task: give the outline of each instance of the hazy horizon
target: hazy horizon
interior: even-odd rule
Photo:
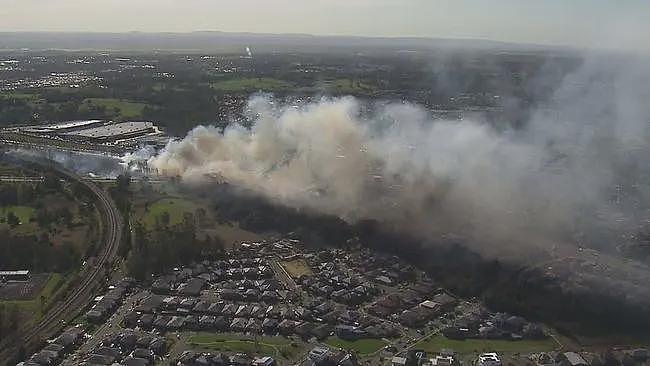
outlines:
[[[209,31],[281,34],[305,34],[323,36],[404,37],[486,40],[526,44],[559,45],[583,48],[623,49],[647,51],[650,43],[650,25],[646,24],[644,17],[650,10],[650,3],[634,0],[619,2],[600,0],[578,0],[570,2],[555,0],[534,3],[511,0],[480,1],[368,0],[331,0],[325,3],[313,1],[273,0],[263,2],[248,0],[229,2],[222,0],[192,0],[181,2],[170,0],[151,0],[96,2],[76,0],[6,0],[0,12],[0,32],[104,32],[119,33],[138,32],[157,33],[166,32],[179,33]]]

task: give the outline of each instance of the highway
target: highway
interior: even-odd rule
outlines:
[[[41,176],[16,176],[0,175],[0,182],[15,183],[33,183],[42,182],[45,178]],[[131,177],[131,182],[147,182],[153,184],[162,184],[170,181],[165,177],[159,178]],[[101,177],[83,177],[81,179],[95,183],[115,183],[117,178]]]
[[[110,195],[93,182],[83,178],[52,163],[46,162],[29,160],[28,163],[40,165],[46,170],[52,169],[69,180],[75,181],[84,186],[96,196],[96,206],[103,218],[102,243],[94,265],[82,268],[79,274],[79,279],[76,285],[67,291],[67,297],[50,308],[44,316],[37,323],[23,329],[19,329],[17,335],[12,340],[20,339],[22,344],[0,344],[0,364],[4,364],[14,356],[18,346],[22,346],[29,350],[40,342],[56,333],[67,322],[71,320],[81,312],[92,299],[94,287],[101,282],[107,267],[110,268],[117,254],[122,228],[122,218]]]

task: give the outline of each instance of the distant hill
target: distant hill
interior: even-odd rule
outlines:
[[[38,32],[0,32],[0,50],[30,49],[35,50],[57,49],[66,50],[188,50],[220,52],[230,52],[248,47],[252,48],[254,52],[321,52],[325,50],[330,52],[397,51],[407,51],[441,49],[486,49],[507,51],[518,50],[542,50],[551,48],[546,46],[510,43],[486,40],[417,38],[393,38],[338,36],[318,36],[303,34],[273,34],[207,32],[175,33],[146,33],[140,32],[118,33]]]

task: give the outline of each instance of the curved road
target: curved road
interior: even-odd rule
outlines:
[[[80,273],[80,280],[76,286],[68,290],[68,296],[62,301],[55,304],[37,323],[26,329],[21,329],[17,335],[27,350],[32,346],[55,333],[62,325],[62,320],[69,321],[75,316],[89,303],[93,296],[93,288],[103,277],[106,265],[111,265],[117,254],[122,230],[122,223],[120,213],[108,193],[103,190],[91,181],[84,179],[73,173],[55,165],[46,166],[47,169],[53,169],[67,178],[85,186],[97,199],[96,204],[104,222],[102,234],[103,245],[93,267],[84,267]],[[17,345],[0,346],[0,364],[11,358],[17,350]],[[29,162],[45,166],[47,163],[29,160]]]

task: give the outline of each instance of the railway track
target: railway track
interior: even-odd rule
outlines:
[[[62,301],[53,306],[37,323],[25,329],[19,329],[17,335],[13,339],[13,344],[0,345],[0,364],[7,364],[8,360],[14,358],[20,346],[28,350],[56,332],[68,321],[75,317],[89,302],[93,296],[93,288],[103,277],[106,270],[105,266],[110,265],[116,257],[122,230],[122,223],[119,211],[109,195],[93,182],[82,178],[73,173],[54,165],[45,167],[49,169],[53,169],[58,173],[86,187],[97,199],[97,207],[103,219],[104,226],[102,234],[103,245],[94,266],[89,268],[84,268],[80,274],[81,279],[77,285],[68,291],[68,296]],[[30,163],[44,165],[43,162],[30,161]],[[20,339],[20,344],[16,344],[16,339]]]

